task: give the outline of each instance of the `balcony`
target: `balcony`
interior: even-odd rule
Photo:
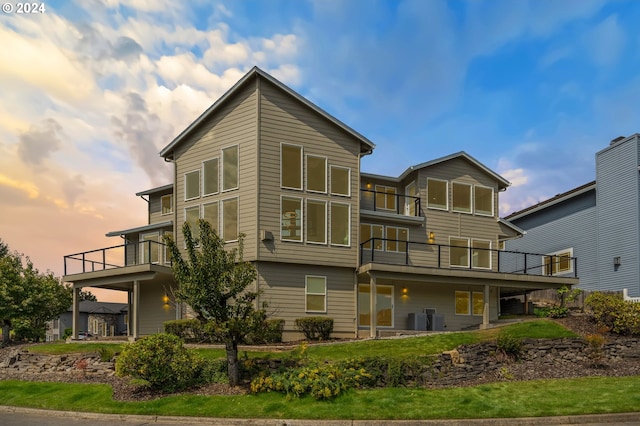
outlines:
[[[360,212],[363,217],[376,218],[384,218],[403,221],[403,222],[419,224],[424,221],[424,216],[421,207],[420,197],[365,189],[361,189],[361,201]]]

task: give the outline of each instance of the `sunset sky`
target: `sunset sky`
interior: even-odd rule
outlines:
[[[18,14],[15,6],[0,13],[0,237],[13,249],[28,255],[40,270],[63,274],[63,255],[119,244],[121,239],[104,237],[107,232],[145,224],[147,204],[134,193],[171,182],[171,168],[157,153],[255,64],[376,143],[376,151],[363,160],[363,171],[396,176],[409,166],[464,150],[513,183],[501,197],[502,216],[595,179],[594,155],[615,137],[640,131],[640,37],[636,28],[640,18],[640,1],[503,0],[475,1],[276,0],[244,1],[106,0],[102,1],[46,1],[43,13]],[[102,301],[112,297],[96,291]]]

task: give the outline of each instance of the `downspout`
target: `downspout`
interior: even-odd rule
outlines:
[[[260,78],[256,74],[256,147],[257,151],[256,160],[256,171],[257,171],[255,184],[256,192],[256,203],[255,201],[256,211],[255,223],[256,229],[256,250],[255,254],[256,280],[256,309],[260,309],[260,280],[259,265],[261,245],[260,218],[261,181],[260,177],[261,169],[260,155],[261,145],[261,86]]]

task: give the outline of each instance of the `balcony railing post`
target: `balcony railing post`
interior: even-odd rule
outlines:
[[[405,244],[405,264],[408,265],[409,265],[409,244],[408,240]]]
[[[106,268],[106,249],[103,249],[102,252],[102,269],[105,270]]]
[[[469,265],[469,269],[472,269],[472,265],[473,261],[472,256],[472,248],[470,245],[468,248]]]
[[[438,268],[441,268],[441,246],[442,245],[438,244]]]
[[[574,268],[574,277],[576,278],[578,277],[577,270],[577,257],[575,257],[573,258],[574,266],[573,264]]]
[[[524,253],[524,274],[528,274],[527,261],[527,253]]]
[[[371,262],[374,262],[374,260],[375,244],[376,238],[372,238],[371,241],[372,241],[371,252]]]

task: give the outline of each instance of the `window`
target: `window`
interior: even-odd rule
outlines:
[[[165,244],[163,247],[164,259],[164,263],[166,264],[170,264],[171,262],[171,253],[169,249],[168,245]],[[173,237],[173,232],[171,231],[165,231],[163,236],[168,236]]]
[[[365,224],[361,224],[360,229],[360,233],[361,243],[365,242],[364,243],[363,249],[371,249],[373,243],[376,251],[382,251],[384,246],[384,226],[380,225]],[[367,241],[374,237],[376,239],[373,241]]]
[[[483,315],[485,302],[484,301],[484,293],[482,292],[473,292],[472,295],[472,311],[473,315]]]
[[[417,194],[416,186],[415,182],[411,182],[410,184],[406,186],[405,193],[405,215],[410,216],[416,216]]]
[[[428,178],[427,183],[427,207],[433,209],[448,210],[448,182],[446,181]]]
[[[350,246],[350,204],[331,203],[331,244],[335,245]]]
[[[331,178],[331,194],[334,195],[346,196],[350,196],[350,169],[336,166],[330,166]]]
[[[203,195],[207,195],[214,194],[218,193],[219,189],[219,172],[218,168],[219,166],[219,162],[218,158],[214,158],[203,162]]]
[[[488,187],[476,186],[474,188],[474,210],[476,214],[480,215],[493,216],[493,189]]]
[[[307,190],[317,192],[327,193],[327,161],[325,157],[320,157],[308,155],[307,158]]]
[[[189,224],[191,231],[192,236],[197,240],[199,237],[199,230],[198,221],[200,217],[200,207],[198,206],[191,207],[185,208],[185,221]]]
[[[326,244],[327,239],[326,234],[326,226],[327,222],[326,217],[326,201],[319,201],[307,200],[306,217],[307,221],[306,228],[308,242],[315,243]]]
[[[233,198],[222,201],[223,216],[222,231],[222,237],[224,241],[234,241],[238,239],[239,230],[238,229],[238,198]]]
[[[320,276],[305,276],[305,308],[307,312],[326,312],[326,294],[327,290],[326,285],[326,277]]]
[[[455,315],[470,315],[471,294],[467,291],[455,291]]]
[[[393,296],[394,286],[376,285],[376,304],[377,308],[376,317],[376,325],[380,327],[393,327]],[[370,326],[370,285],[361,283],[358,287],[358,315],[359,325],[367,327]]]
[[[544,273],[548,275],[555,275],[573,273],[573,264],[572,260],[573,254],[573,248],[567,249],[555,252],[543,257]]]
[[[408,229],[406,228],[387,226],[386,229],[386,250],[393,252],[406,252],[407,248],[408,234]]]
[[[281,239],[287,241],[302,241],[302,199],[295,197],[282,197],[281,202]]]
[[[462,238],[450,237],[450,266],[465,267],[469,267],[469,248],[468,250],[469,240],[466,238]]]
[[[223,175],[222,190],[224,191],[238,188],[238,173],[239,169],[238,164],[238,147],[237,145],[229,147],[222,150],[223,166]]]
[[[203,205],[203,219],[208,222],[211,226],[213,230],[215,230],[217,234],[219,231],[218,227],[219,223],[219,205],[217,201],[210,203]]]
[[[285,188],[296,189],[302,189],[302,147],[298,146],[282,144],[281,147],[281,186]]]
[[[185,174],[185,200],[188,200],[200,197],[200,171],[196,170]]]
[[[471,213],[471,185],[462,183],[454,182],[452,183],[453,203],[453,211],[456,212]]]
[[[473,239],[472,242],[472,267],[476,268],[491,269],[491,241],[485,240],[477,240]]]
[[[375,192],[376,209],[396,210],[396,188],[379,185],[375,185]]]
[[[161,214],[164,215],[171,214],[173,211],[173,194],[168,194],[161,197]]]

